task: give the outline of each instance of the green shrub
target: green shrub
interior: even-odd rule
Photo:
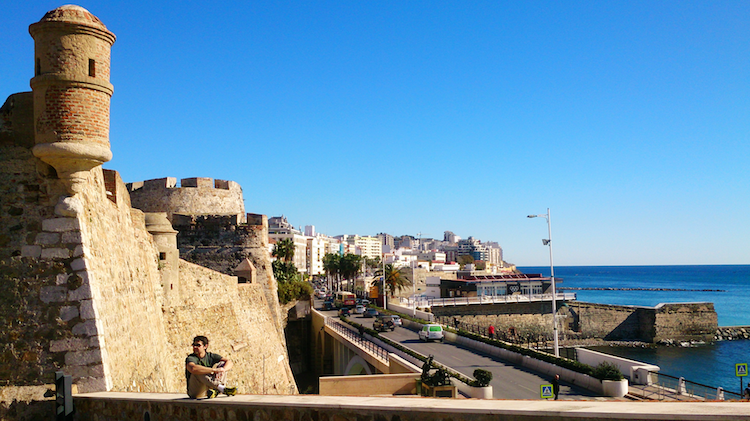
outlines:
[[[482,369],[476,369],[473,373],[475,380],[473,386],[476,387],[484,387],[488,386],[494,375],[489,371]]]
[[[605,361],[594,367],[592,376],[601,380],[613,380],[618,381],[623,379],[623,376],[617,366],[611,363]]]
[[[288,282],[278,283],[278,291],[279,303],[284,304],[296,300],[307,300],[312,296],[313,290],[312,286],[308,282],[297,280]]]

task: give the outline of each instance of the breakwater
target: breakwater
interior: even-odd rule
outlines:
[[[716,331],[714,337],[714,341],[733,340],[743,340],[750,339],[750,326],[730,326],[728,327],[719,327]]]

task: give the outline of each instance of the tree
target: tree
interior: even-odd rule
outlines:
[[[390,295],[393,296],[398,288],[399,291],[412,284],[408,279],[408,276],[404,268],[396,269],[393,264],[385,264],[385,278],[386,288],[390,291]],[[381,267],[375,272],[375,276],[383,277],[383,268]]]
[[[327,277],[332,278],[336,281],[337,286],[336,290],[339,290],[340,288],[338,280],[341,273],[340,268],[341,255],[334,253],[328,253],[322,258],[323,267],[326,273]]]
[[[381,267],[381,260],[379,256],[374,258],[365,257],[364,259],[366,268],[369,269],[377,269],[380,265]]]
[[[474,263],[474,259],[472,255],[469,254],[466,254],[458,256],[457,260],[459,264],[461,269],[463,269],[466,264],[470,264]]]
[[[295,252],[295,247],[294,243],[292,239],[280,239],[275,245],[273,250],[272,255],[278,259],[280,259],[284,262],[288,262],[293,260]]]
[[[362,269],[363,256],[348,253],[341,257],[339,264],[339,268],[341,276],[348,280],[354,280],[361,273]],[[350,283],[351,286],[354,283]]]

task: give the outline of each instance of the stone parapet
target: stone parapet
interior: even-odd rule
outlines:
[[[238,183],[231,181],[199,177],[181,179],[179,188],[175,177],[163,178],[130,183],[127,184],[132,206],[147,212],[166,212],[169,219],[174,222],[174,214],[195,216],[212,215],[235,215],[239,223],[245,223],[246,219],[242,189]]]
[[[742,421],[750,419],[750,411],[746,402],[659,402],[530,400],[491,400],[406,397],[303,396],[283,396],[239,395],[232,397],[210,400],[187,400],[180,395],[123,393],[99,393],[75,396],[78,420],[117,421],[124,419],[154,419],[168,421],[189,419],[196,420],[334,420],[342,421],[381,420],[419,421],[428,420],[478,421],[501,420],[535,421],[542,420],[645,420]]]

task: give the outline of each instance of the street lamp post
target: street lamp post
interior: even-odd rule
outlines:
[[[559,348],[557,324],[556,315],[557,311],[556,306],[556,281],[554,275],[553,256],[551,242],[551,220],[550,209],[547,207],[547,213],[538,215],[527,215],[528,218],[544,217],[546,219],[548,226],[548,239],[543,239],[543,244],[549,246],[551,276],[552,294],[552,305],[553,325],[554,353],[555,357],[559,357]]]
[[[382,281],[383,287],[383,307],[386,311],[387,309],[387,295],[385,291],[386,291],[386,268],[385,257],[385,253],[383,253],[383,282]]]

